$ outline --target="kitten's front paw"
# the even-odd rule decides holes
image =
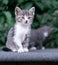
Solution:
[[[29,51],[28,48],[23,48],[24,50],[24,52],[28,52]]]
[[[22,48],[18,49],[18,53],[24,52],[24,50],[25,49]]]
[[[45,50],[45,47],[42,47],[42,50]]]
[[[36,47],[32,47],[28,50],[32,51],[37,50]]]

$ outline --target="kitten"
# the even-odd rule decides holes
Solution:
[[[44,47],[43,46],[44,42],[52,33],[54,29],[52,27],[48,26],[43,26],[37,29],[31,29],[31,33],[29,42],[30,44],[29,45],[29,49],[32,50],[40,49],[44,50],[46,48]]]
[[[27,42],[29,42],[28,37],[27,40],[25,43],[23,43],[26,37],[27,34],[27,37],[30,35],[31,27],[31,25],[33,21],[34,16],[35,8],[33,7],[28,10],[22,10],[18,7],[16,7],[15,10],[15,19],[16,21],[14,25],[10,30],[8,34],[6,45],[7,48],[11,49],[11,51],[16,52],[14,51],[21,52],[28,52],[29,51],[28,48],[29,43]]]

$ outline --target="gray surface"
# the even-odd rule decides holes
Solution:
[[[8,52],[0,51],[0,61],[58,61],[58,49],[48,49],[44,50],[41,50],[29,52],[20,53],[14,52]]]

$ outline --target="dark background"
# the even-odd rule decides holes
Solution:
[[[52,35],[52,40],[48,41],[45,43],[45,47],[50,48],[58,48],[58,0],[0,0],[0,47],[3,46],[5,46],[5,43],[7,39],[7,34],[10,28],[15,22],[15,11],[14,11],[16,6],[18,6],[22,9],[28,9],[32,7],[33,6],[34,6],[36,11],[35,12],[35,16],[34,21],[32,25],[32,28],[38,28],[44,25],[46,25],[50,26],[54,28],[54,33]]]

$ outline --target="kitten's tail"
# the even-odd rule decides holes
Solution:
[[[4,51],[11,51],[11,49],[4,47],[6,48],[1,49]]]
[[[5,47],[1,47],[0,50],[5,51],[10,51],[12,50],[8,48],[4,46]]]

